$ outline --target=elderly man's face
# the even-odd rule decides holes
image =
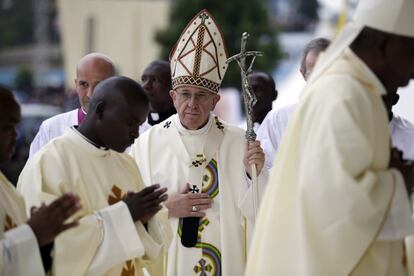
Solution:
[[[170,96],[172,97],[173,101],[181,122],[183,126],[190,130],[194,130],[199,129],[207,123],[210,113],[215,107],[220,98],[220,96],[212,93],[207,90],[201,88],[191,87],[181,87],[170,91]]]

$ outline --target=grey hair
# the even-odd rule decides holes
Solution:
[[[306,58],[309,53],[312,52],[321,53],[319,52],[325,51],[330,44],[332,42],[328,39],[324,38],[317,38],[308,42],[305,46],[303,50],[302,55],[300,66],[300,70],[305,74],[306,74]]]

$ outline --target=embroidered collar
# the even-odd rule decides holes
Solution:
[[[206,125],[199,129],[195,130],[190,130],[185,128],[181,123],[178,116],[175,117],[176,119],[175,123],[180,134],[181,135],[202,135],[206,134],[209,130],[213,122],[213,117],[210,113],[209,119]]]
[[[109,150],[109,148],[101,146],[96,143],[92,141],[81,133],[82,132],[79,132],[77,128],[79,126],[72,126],[71,128],[75,131],[73,132],[77,134],[87,142],[97,148],[101,150],[105,150],[105,151]]]

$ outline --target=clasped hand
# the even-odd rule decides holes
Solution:
[[[154,185],[147,187],[143,189],[139,192],[129,192],[123,200],[126,204],[131,214],[133,221],[135,222],[139,220],[143,223],[147,223],[156,213],[162,209],[161,203],[165,201],[168,197],[166,193],[168,188],[160,188],[160,184],[154,184]]]
[[[175,217],[179,218],[190,217],[203,217],[206,215],[204,211],[212,206],[213,201],[207,193],[189,193],[189,185],[187,182],[178,194],[170,195],[170,196],[164,205],[168,208],[169,213],[169,217]]]

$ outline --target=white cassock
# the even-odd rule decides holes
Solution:
[[[24,201],[12,185],[0,171],[0,260],[0,275],[5,276],[25,276],[29,275],[34,276],[41,276],[45,274],[36,237],[30,227],[26,223],[27,219]]]
[[[19,178],[18,187],[29,206],[38,205],[43,201],[49,202],[67,192],[75,193],[80,197],[82,209],[76,216],[81,218],[79,226],[63,233],[57,237],[54,244],[53,269],[53,275],[142,275],[142,268],[158,258],[163,246],[163,229],[155,219],[151,219],[148,224],[148,232],[140,221],[134,223],[126,205],[122,200],[128,191],[139,191],[143,187],[140,174],[135,162],[129,155],[110,150],[100,149],[91,144],[74,127],[66,129],[64,134],[50,142],[28,161]]]
[[[390,139],[387,113],[381,97],[387,92],[374,73],[348,48],[329,68],[326,72],[306,89],[290,121],[278,152],[261,208],[255,231],[251,253],[245,275],[293,275],[297,276],[360,275],[406,275],[407,269],[404,259],[403,239],[414,232],[414,223],[411,216],[411,206],[400,171],[388,168],[390,156]]]
[[[392,121],[390,123],[390,129],[392,140],[393,146],[399,149],[403,152],[403,158],[409,160],[414,160],[414,124],[408,120],[404,118],[394,114]]]
[[[74,125],[78,125],[78,117],[79,107],[78,109],[72,110],[65,113],[59,114],[48,119],[42,122],[40,126],[39,130],[32,142],[30,146],[29,158],[33,156],[40,149],[55,137],[61,136],[66,128]]]
[[[247,179],[243,162],[245,143],[244,133],[241,129],[222,123],[218,118],[211,115],[206,126],[198,130],[187,130],[181,124],[178,116],[174,115],[161,123],[154,126],[137,139],[132,148],[132,153],[138,164],[145,184],[156,183],[168,188],[170,194],[178,193],[189,182],[190,187],[209,194],[214,201],[212,208],[208,209],[205,217],[200,220],[199,233],[199,239],[195,247],[189,248],[182,246],[180,238],[181,232],[181,219],[170,218],[174,235],[168,254],[168,276],[204,275],[242,275],[245,267],[248,242],[248,233],[253,225],[253,209],[251,185]],[[267,173],[264,169],[259,178],[259,195],[263,191],[267,178]]]
[[[275,156],[286,128],[289,120],[293,113],[295,106],[295,104],[286,106],[279,109],[270,111],[265,118],[257,131],[257,138],[261,143],[261,145],[265,154],[266,166],[269,170],[272,167]]]
[[[256,134],[257,134],[257,133],[259,129],[261,124],[257,122],[254,122],[253,125],[253,129]],[[240,128],[244,130],[248,129],[247,128],[247,122],[245,121],[237,125]]]
[[[394,114],[393,118],[390,124],[390,128],[392,139],[393,146],[397,148],[403,152],[403,159],[414,160],[414,126],[411,122],[406,119],[401,117]],[[405,239],[406,243],[405,244],[407,252],[406,260],[409,268],[409,275],[414,275],[414,236],[410,236]]]

